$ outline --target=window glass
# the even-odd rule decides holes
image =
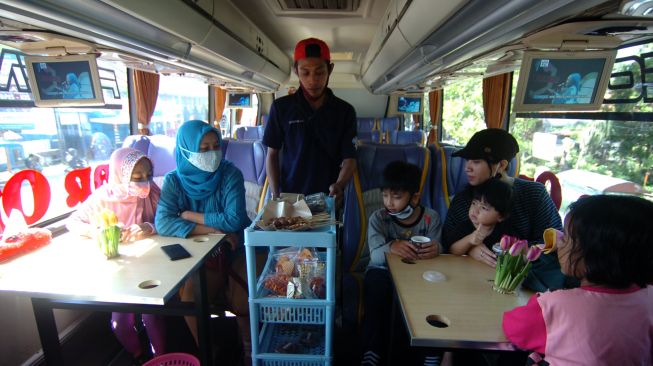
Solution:
[[[89,108],[34,108],[26,74],[24,59],[18,50],[0,46],[0,133],[0,182],[2,209],[0,218],[4,224],[8,221],[4,211],[21,206],[29,224],[37,223],[68,213],[95,188],[94,177],[96,173],[101,175],[102,165],[107,163],[110,155],[116,147],[120,147],[125,137],[129,135],[129,118],[126,73],[125,67],[119,63],[97,60],[106,106]],[[33,169],[39,173],[30,175],[37,182],[33,187],[22,171]],[[66,184],[66,177],[73,169],[91,168],[75,173]]]
[[[156,105],[149,128],[151,134],[164,134],[172,137],[176,137],[176,131],[183,122],[190,120],[199,120],[208,121],[208,85],[202,80],[198,78],[185,75],[161,75],[159,83],[159,91]]]
[[[626,76],[612,77],[610,85],[602,111],[593,113],[523,114],[511,116],[510,130],[519,142],[521,154],[520,174],[535,178],[544,171],[550,171],[556,174],[562,186],[562,199],[561,214],[565,212],[567,206],[583,194],[615,193],[620,194],[635,194],[653,198],[650,175],[653,165],[653,124],[650,117],[653,107],[648,96],[651,90],[643,81],[642,73],[652,50],[651,43],[619,50],[613,72]],[[631,86],[627,88],[622,87],[624,80],[632,80]],[[617,104],[609,103],[610,99],[621,99],[625,101]]]
[[[482,94],[482,78],[469,78],[448,85],[444,88],[442,126],[442,142],[457,145],[464,145],[471,137],[476,132],[485,128]]]
[[[244,108],[228,108],[227,104],[227,100],[225,100],[225,107],[222,118],[220,122],[220,127],[224,138],[233,137],[235,134],[235,130],[240,127],[249,126],[254,126],[257,124],[257,120],[259,103],[257,94],[253,93],[252,96],[252,107]]]

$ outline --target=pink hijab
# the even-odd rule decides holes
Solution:
[[[160,189],[154,182],[150,181],[150,192],[146,199],[128,195],[127,185],[131,179],[132,172],[137,163],[142,159],[150,159],[138,150],[130,148],[121,148],[114,151],[110,157],[108,182],[99,188],[88,197],[71,217],[67,226],[69,230],[84,235],[90,231],[89,224],[94,227],[96,214],[103,208],[111,209],[117,216],[119,222],[125,226],[135,224],[148,223],[153,224],[157,205],[160,195]]]

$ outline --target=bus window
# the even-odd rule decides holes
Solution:
[[[644,84],[643,67],[650,67],[653,44],[645,44],[619,50],[605,101],[600,112],[586,113],[525,113],[511,116],[510,131],[519,141],[521,153],[520,174],[535,177],[543,171],[548,170],[557,174],[562,186],[562,205],[560,210],[563,215],[567,206],[582,195],[599,193],[636,194],[653,198],[650,173],[653,166],[653,124],[651,117],[653,110],[653,97],[646,94],[652,90]]]
[[[164,134],[174,138],[177,130],[183,122],[194,119],[208,121],[208,85],[201,80],[193,77],[174,75],[161,75],[159,83],[159,91],[156,105],[149,128],[151,134]]]
[[[482,79],[479,77],[454,82],[445,86],[444,90],[442,118],[442,142],[457,145],[465,145],[474,133],[485,128],[482,94]]]
[[[28,217],[28,224],[38,223],[70,212],[84,195],[94,188],[94,175],[97,171],[100,180],[104,177],[101,166],[108,163],[108,158],[116,147],[120,147],[125,137],[130,135],[126,69],[121,63],[98,60],[98,64],[106,106],[89,108],[35,108],[26,77],[24,58],[19,51],[0,45],[0,152],[0,188],[3,192],[1,221],[6,222],[5,210],[22,206],[23,214]],[[37,170],[45,179],[33,190],[30,183],[16,174],[27,169]],[[66,190],[66,176],[71,170],[90,167],[70,182]],[[50,199],[45,203],[38,194],[50,191]],[[21,192],[14,196],[8,192]]]

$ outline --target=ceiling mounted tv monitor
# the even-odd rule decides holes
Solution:
[[[392,110],[390,114],[423,114],[423,109],[424,99],[422,94],[401,94],[396,96],[396,101],[392,107]]]
[[[227,97],[227,108],[248,108],[252,106],[252,94],[248,93],[229,93]]]
[[[520,71],[518,84],[513,106],[513,110],[517,112],[562,111],[589,111],[600,110],[615,60],[616,50],[612,51],[573,51],[525,52]]]
[[[102,106],[104,102],[95,55],[86,55],[54,56],[26,56],[25,59],[29,78],[29,82],[35,105],[39,107],[63,107],[86,106]]]

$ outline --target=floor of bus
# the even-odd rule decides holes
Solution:
[[[62,344],[62,350],[65,364],[75,366],[130,366],[136,364],[129,353],[125,351],[113,334],[109,326],[111,314],[102,312],[96,312],[89,315],[82,323]],[[235,318],[231,317],[212,318],[211,325],[214,356],[214,360],[219,360],[216,364],[223,366],[233,365],[237,366],[242,365],[242,356]],[[166,317],[167,352],[185,352],[197,355],[197,349],[182,317]],[[338,332],[334,337],[335,356],[333,365],[354,365],[359,363],[357,340],[351,333]],[[145,332],[141,332],[141,343],[146,350],[147,338]],[[45,362],[41,359],[35,366],[46,366]]]
[[[98,312],[90,315],[70,336],[62,345],[62,350],[65,364],[73,366],[127,366],[136,365],[130,354],[124,350],[115,337],[109,327],[110,314]],[[231,317],[212,318],[211,325],[215,365],[226,366],[242,366],[242,353],[235,318]],[[522,366],[526,364],[527,352],[509,352],[483,351],[481,352],[457,352],[453,362],[449,361],[443,363],[448,365],[511,366]],[[394,331],[395,341],[391,349],[391,360],[388,365],[422,365],[425,355],[432,355],[432,349],[410,347],[405,327],[401,320],[395,318]],[[336,332],[333,338],[334,352],[333,365],[360,365],[360,338],[356,331],[352,330],[347,331],[336,327]],[[185,352],[197,355],[197,349],[182,317],[166,317],[167,352]],[[141,340],[144,347],[147,343],[145,332],[141,332]],[[45,362],[41,360],[36,366],[46,366]]]

